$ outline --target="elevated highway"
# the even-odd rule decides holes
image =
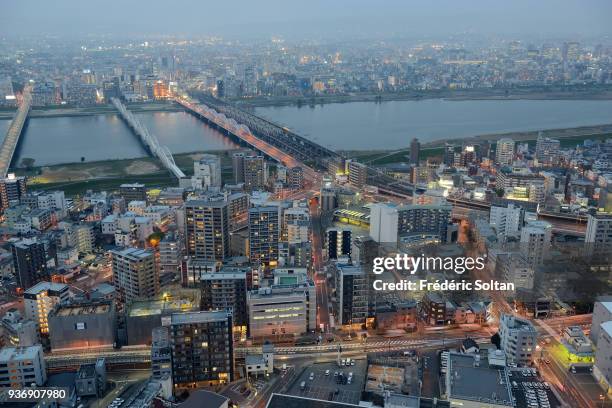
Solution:
[[[160,145],[156,137],[150,134],[145,126],[124,106],[118,98],[111,98],[111,101],[119,112],[122,118],[130,128],[139,138],[151,155],[153,155],[161,161],[164,167],[170,171],[176,178],[181,178],[186,176],[181,169],[177,166],[171,153],[167,146]]]
[[[31,95],[31,86],[26,86],[24,89],[21,102],[8,129],[4,140],[0,149],[0,177],[6,177],[15,151],[31,108],[31,104],[32,100]]]

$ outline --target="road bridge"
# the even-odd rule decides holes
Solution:
[[[204,121],[208,124],[218,129],[238,142],[245,144],[274,160],[275,160],[288,167],[301,167],[304,172],[306,180],[315,180],[321,177],[315,170],[303,163],[300,159],[304,157],[303,155],[293,155],[293,150],[287,151],[256,136],[249,127],[224,114],[219,112],[205,104],[198,103],[186,97],[180,98],[174,100],[188,111]]]
[[[15,151],[18,144],[31,107],[31,86],[26,86],[22,94],[22,100],[8,129],[4,140],[0,148],[0,177],[6,177]]]
[[[186,176],[181,169],[177,166],[171,153],[167,146],[160,145],[156,137],[150,134],[145,126],[124,106],[118,98],[111,98],[111,101],[119,112],[122,118],[130,128],[139,138],[151,155],[153,155],[161,161],[164,167],[170,171],[176,178],[182,178]]]

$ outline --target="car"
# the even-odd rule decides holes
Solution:
[[[353,374],[353,372],[349,372],[349,376],[348,374],[349,378],[352,378]]]
[[[325,371],[325,376],[329,376],[330,374],[330,370],[329,369]]]
[[[350,377],[348,378],[346,383],[349,384],[351,384],[352,380],[352,377]]]
[[[311,372],[309,378],[311,381],[314,380],[314,376],[315,378],[314,372]]]
[[[334,373],[334,377],[337,377],[338,375],[338,371],[335,371]]]
[[[351,366],[354,366],[355,365],[355,361],[353,360],[351,360],[350,363]]]

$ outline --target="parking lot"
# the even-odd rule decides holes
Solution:
[[[358,404],[360,399],[363,388],[367,364],[367,360],[355,360],[355,366],[339,367],[335,362],[331,363],[318,363],[306,368],[288,390],[287,394],[298,396],[354,404]],[[351,384],[338,384],[334,375],[335,372],[342,373],[347,377],[351,371],[353,374]],[[301,382],[305,382],[305,389],[301,389]],[[314,373],[314,379],[310,380],[311,373]],[[325,375],[326,370],[329,370],[329,375]]]
[[[523,374],[531,369],[516,369],[509,372],[509,378],[513,395],[516,399],[516,406],[520,408],[542,407],[543,408],[556,408],[562,406],[551,390],[547,388],[545,383],[532,373]]]

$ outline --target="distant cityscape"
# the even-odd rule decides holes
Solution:
[[[118,40],[90,37],[81,41],[43,37],[34,42],[6,42],[0,45],[0,114],[11,120],[0,148],[0,398],[2,406],[143,408],[148,407],[212,408],[487,407],[612,407],[612,127],[605,123],[575,129],[548,129],[427,142],[408,134],[401,150],[334,151],[325,143],[259,116],[253,107],[430,98],[612,99],[612,43],[575,41],[463,40],[300,42],[275,37],[265,42],[237,42],[215,37]],[[30,117],[110,115],[125,124],[149,157],[116,165],[130,170],[129,180],[98,173],[105,162],[75,162],[60,169],[36,165],[36,158],[16,159]],[[178,157],[151,132],[137,113],[149,110],[187,112],[205,128],[212,128],[232,145],[225,151],[195,151]],[[484,258],[485,268],[456,273],[442,268],[420,268],[414,275],[394,267],[379,275],[372,273],[374,258],[400,255]],[[411,280],[508,283],[513,290],[473,291],[377,290],[374,279],[390,284]],[[24,401],[8,396],[7,389],[65,389],[61,397]],[[48,150],[66,148],[49,142]]]

